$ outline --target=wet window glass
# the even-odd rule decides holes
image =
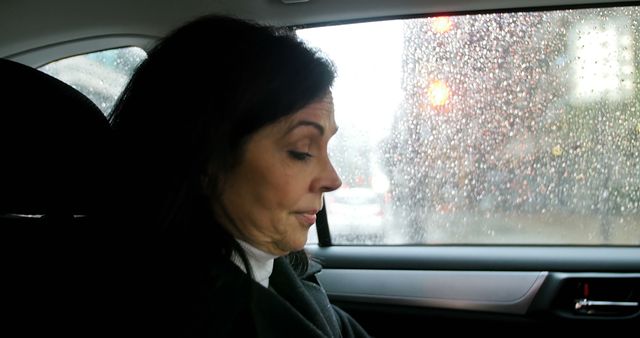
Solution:
[[[110,113],[118,97],[125,87],[137,66],[146,58],[146,53],[143,49],[136,47],[127,47],[107,50],[75,56],[56,61],[39,68],[40,70],[61,80],[83,93],[97,105],[106,116]]]
[[[640,245],[640,108],[639,81],[640,7],[630,7],[451,16],[354,24],[298,30],[299,36],[334,60],[339,75],[333,89],[339,132],[330,145],[331,157],[344,182],[342,189],[325,195],[330,233],[334,244],[511,244]]]

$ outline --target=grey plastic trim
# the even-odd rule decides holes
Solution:
[[[344,301],[388,304],[436,308],[490,312],[521,315],[526,313],[530,305],[548,274],[547,272],[517,271],[504,272],[492,271],[444,271],[380,270],[324,269],[318,275],[319,280],[332,299]]]
[[[5,56],[5,58],[34,67],[39,67],[50,62],[63,58],[107,49],[131,46],[135,46],[147,50],[154,44],[157,39],[156,37],[137,35],[110,35],[108,36],[96,36],[53,44],[21,52],[11,55]]]
[[[528,271],[603,272],[640,272],[640,247],[592,247],[548,246],[385,246],[343,246],[319,247],[315,245],[308,245],[305,250],[326,268],[341,269],[407,270],[441,271],[456,270],[479,271]]]

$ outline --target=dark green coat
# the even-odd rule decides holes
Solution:
[[[342,310],[330,304],[325,291],[315,282],[315,275],[319,270],[319,265],[312,263],[309,272],[305,278],[298,277],[285,258],[276,258],[268,289],[257,283],[230,261],[215,269],[215,273],[210,274],[197,292],[190,292],[188,297],[165,304],[156,304],[152,310],[158,313],[151,321],[150,325],[159,331],[151,330],[155,336],[188,337],[270,337],[277,338],[300,337],[368,337],[364,329]],[[161,291],[158,296],[162,298]]]
[[[307,281],[298,277],[284,257],[274,260],[274,268],[271,276],[269,289],[265,288],[254,281],[234,265],[229,270],[235,277],[219,287],[213,294],[218,299],[215,303],[227,305],[230,311],[216,312],[218,316],[209,328],[210,336],[229,337],[243,336],[268,337],[368,337],[365,331],[347,314],[329,303],[326,293],[319,285],[311,281],[316,279],[311,273]],[[244,292],[248,283],[252,293]]]

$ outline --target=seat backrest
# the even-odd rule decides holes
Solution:
[[[100,207],[99,201],[105,198],[98,193],[106,184],[103,178],[109,175],[109,163],[106,155],[111,147],[111,131],[107,119],[95,105],[82,94],[65,83],[30,67],[7,60],[0,60],[0,154],[2,161],[0,172],[0,214],[49,215],[64,213],[76,215],[84,215]]]
[[[90,100],[70,86],[36,69],[11,61],[0,59],[0,242],[4,252],[3,281],[0,293],[3,297],[2,312],[9,315],[5,322],[16,326],[22,335],[59,332],[66,334],[84,325],[81,318],[92,313],[92,304],[85,301],[95,285],[96,277],[94,266],[99,264],[98,256],[103,254],[100,235],[102,228],[92,221],[106,209],[110,196],[108,192],[111,166],[112,131],[106,118]]]

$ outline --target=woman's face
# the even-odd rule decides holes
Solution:
[[[329,140],[337,131],[334,115],[333,99],[330,92],[326,97],[307,106],[296,113],[260,129],[249,138],[238,166],[225,178],[222,199],[224,205],[234,224],[224,224],[235,237],[251,244],[259,249],[279,256],[302,249],[306,242],[309,228],[316,220],[316,214],[322,207],[322,197],[324,192],[332,191],[340,187],[341,181],[329,159],[327,149]]]

